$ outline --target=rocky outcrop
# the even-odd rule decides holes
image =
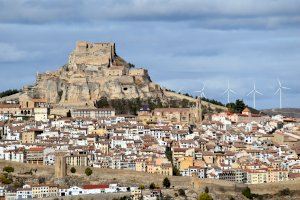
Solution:
[[[24,87],[23,94],[27,95],[33,98],[40,98],[47,99],[48,102],[52,104],[64,106],[84,106],[88,105],[92,106],[94,102],[102,97],[106,97],[110,99],[118,99],[123,98],[128,99],[140,97],[141,98],[165,98],[164,93],[160,86],[152,82],[146,69],[138,69],[133,67],[116,54],[114,43],[96,43],[82,42],[77,42],[75,50],[70,54],[68,63],[55,72],[48,72],[41,74],[37,74],[37,79],[35,85],[28,87]]]

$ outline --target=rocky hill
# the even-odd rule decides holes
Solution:
[[[134,98],[149,99],[155,99],[159,98],[162,102],[166,102],[172,99],[179,100],[186,99],[192,102],[196,102],[196,99],[168,91],[162,88],[157,84],[152,82],[147,70],[142,68],[136,68],[117,55],[114,43],[93,43],[82,41],[78,41],[74,49],[69,56],[68,63],[63,66],[56,71],[52,72],[48,72],[36,75],[36,83],[31,86],[24,86],[22,92],[18,94],[0,99],[1,101],[19,97],[43,98],[53,105],[64,107],[72,107],[93,106],[96,101],[103,97],[110,99],[130,99]],[[205,106],[209,105],[213,109],[225,109],[224,107],[202,102]]]
[[[102,97],[106,97],[110,99],[119,99],[123,98],[128,99],[140,97],[141,98],[158,98],[163,99],[164,95],[163,91],[158,84],[153,83],[150,78],[146,69],[135,68],[116,54],[114,43],[90,43],[81,41],[77,43],[75,50],[70,54],[68,63],[55,72],[49,72],[41,74],[37,74],[37,80],[35,85],[31,87],[25,87],[22,91],[31,97],[41,98],[45,98],[49,103],[67,106],[80,106],[93,105],[96,100]]]

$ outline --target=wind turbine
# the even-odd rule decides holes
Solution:
[[[205,84],[203,84],[203,86],[201,90],[195,91],[195,93],[199,93],[199,95],[202,99],[203,97],[206,98],[204,91],[205,87]]]
[[[274,95],[277,95],[275,94],[279,93],[280,103],[280,110],[282,107],[282,89],[290,89],[290,88],[283,86],[282,85],[279,79],[277,79],[279,86],[279,87],[275,93]]]
[[[230,85],[228,80],[227,89],[223,92],[222,96],[223,95],[227,93],[227,103],[230,103],[230,93],[235,94],[236,94],[236,92],[230,88]]]
[[[256,94],[258,94],[263,95],[263,94],[256,90],[256,85],[254,82],[254,85],[253,90],[248,93],[247,96],[250,96],[248,95],[253,94],[253,107],[255,110],[256,106]]]
[[[184,88],[180,88],[177,92],[179,94],[183,89]]]

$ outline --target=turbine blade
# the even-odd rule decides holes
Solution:
[[[255,92],[261,95],[262,95],[264,94],[256,90]]]
[[[248,96],[255,91],[253,90],[251,91],[246,95]]]
[[[280,90],[280,88],[278,88],[276,92],[273,94],[276,95]]]
[[[234,90],[230,89],[229,91],[233,93],[233,94],[237,94]]]
[[[281,83],[279,79],[277,79],[279,85],[281,88]]]
[[[281,88],[286,89],[292,89],[287,87],[282,86]]]
[[[226,90],[222,93],[222,95],[226,94],[229,90],[228,89]]]

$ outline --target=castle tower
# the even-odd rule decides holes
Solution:
[[[200,126],[202,123],[202,110],[201,97],[199,97],[198,96],[196,105],[197,113],[197,124],[198,122]]]
[[[57,152],[55,155],[55,178],[65,178],[63,177],[67,176],[67,170],[66,157],[64,152]]]

